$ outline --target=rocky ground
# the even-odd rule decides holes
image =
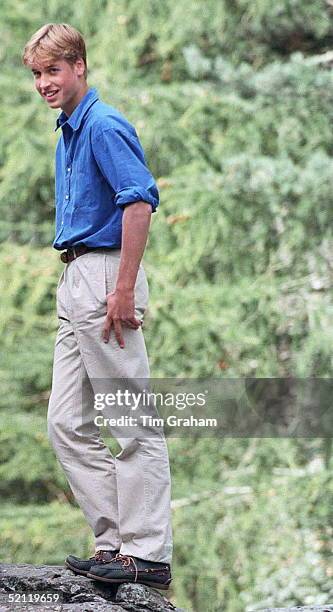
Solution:
[[[143,585],[126,583],[119,586],[107,585],[88,579],[83,576],[77,576],[62,566],[34,566],[26,564],[0,564],[0,612],[11,612],[16,611],[39,612],[46,610],[50,612],[127,612],[186,612],[174,606],[168,599],[155,589]]]
[[[0,612],[13,612],[17,611],[34,612],[48,611],[53,612],[171,612],[189,612],[176,607],[158,590],[138,584],[127,583],[116,586],[99,583],[81,576],[77,576],[63,566],[50,566],[46,565],[36,566],[25,564],[0,564]],[[284,608],[264,609],[259,612],[333,612],[333,603],[327,605]]]

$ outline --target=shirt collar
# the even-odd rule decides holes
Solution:
[[[69,117],[62,111],[58,117],[56,121],[56,126],[54,132],[60,127],[62,127],[66,122],[73,130],[77,130],[80,126],[83,118],[87,111],[99,98],[98,92],[96,88],[90,88],[86,94],[81,100],[80,102]]]

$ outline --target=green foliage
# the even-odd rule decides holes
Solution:
[[[14,411],[15,405],[9,405],[5,414],[0,414],[0,495],[4,499],[25,503],[41,501],[42,502],[55,499],[66,500],[67,488],[64,476],[54,458],[54,454],[51,448],[47,437],[45,417],[16,413]]]
[[[331,473],[324,470],[321,461],[310,462],[304,470],[296,467],[292,444],[288,440],[283,441],[279,453],[275,441],[253,441],[247,448],[237,469],[231,470],[222,467],[219,486],[211,487],[211,498],[176,509],[174,519],[174,530],[179,536],[176,541],[175,557],[180,564],[175,585],[177,598],[183,605],[195,610],[206,608],[205,602],[210,601],[209,612],[216,612],[222,609],[241,612],[272,607],[329,602],[333,595],[331,577],[332,573],[331,556],[333,482]],[[258,457],[269,457],[270,449],[275,455],[272,459],[273,468],[260,466]],[[320,510],[323,493],[326,497],[328,513],[320,517]],[[196,540],[192,538],[192,524],[196,524]],[[229,450],[235,451],[235,445],[230,441]],[[213,456],[220,457],[213,444]]]
[[[62,565],[69,552],[88,558],[92,554],[94,549],[90,531],[79,510],[67,504],[54,501],[47,505],[41,506],[33,505],[17,506],[10,504],[3,504],[0,513],[0,527],[2,535],[0,546],[1,561],[11,563],[14,559],[19,563],[28,561],[34,564],[40,565],[42,559],[45,564],[57,564]]]
[[[332,256],[333,168],[332,164],[333,72],[313,61],[311,56],[329,51],[332,40],[332,10],[326,1],[211,0],[188,2],[145,0],[83,0],[79,3],[7,0],[2,9],[0,32],[2,42],[0,86],[2,94],[0,148],[0,267],[1,289],[0,320],[0,496],[4,502],[0,516],[0,556],[2,561],[60,563],[67,554],[91,555],[92,539],[46,437],[46,411],[50,387],[54,338],[56,333],[55,292],[62,265],[52,248],[54,208],[54,149],[59,135],[53,132],[55,117],[33,90],[32,75],[20,65],[23,46],[35,29],[50,21],[69,22],[85,33],[88,49],[89,86],[97,86],[103,99],[121,110],[135,125],[161,192],[161,206],[154,218],[145,260],[151,296],[144,327],[153,377],[332,376],[333,261]],[[241,612],[265,607],[328,601],[332,598],[330,548],[333,524],[331,440],[223,440],[194,438],[168,440],[173,478],[175,548],[173,593],[176,603],[194,610]]]

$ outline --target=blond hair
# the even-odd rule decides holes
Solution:
[[[64,59],[73,65],[80,58],[84,61],[85,67],[84,77],[87,78],[87,66],[85,42],[81,33],[70,25],[64,23],[60,24],[49,23],[43,26],[36,32],[32,36],[25,46],[22,58],[24,65],[30,65],[37,61]]]

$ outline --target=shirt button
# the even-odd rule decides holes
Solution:
[[[66,195],[65,198],[67,201],[69,199],[69,195]]]
[[[67,167],[67,171],[69,172],[71,168],[69,167]]]

